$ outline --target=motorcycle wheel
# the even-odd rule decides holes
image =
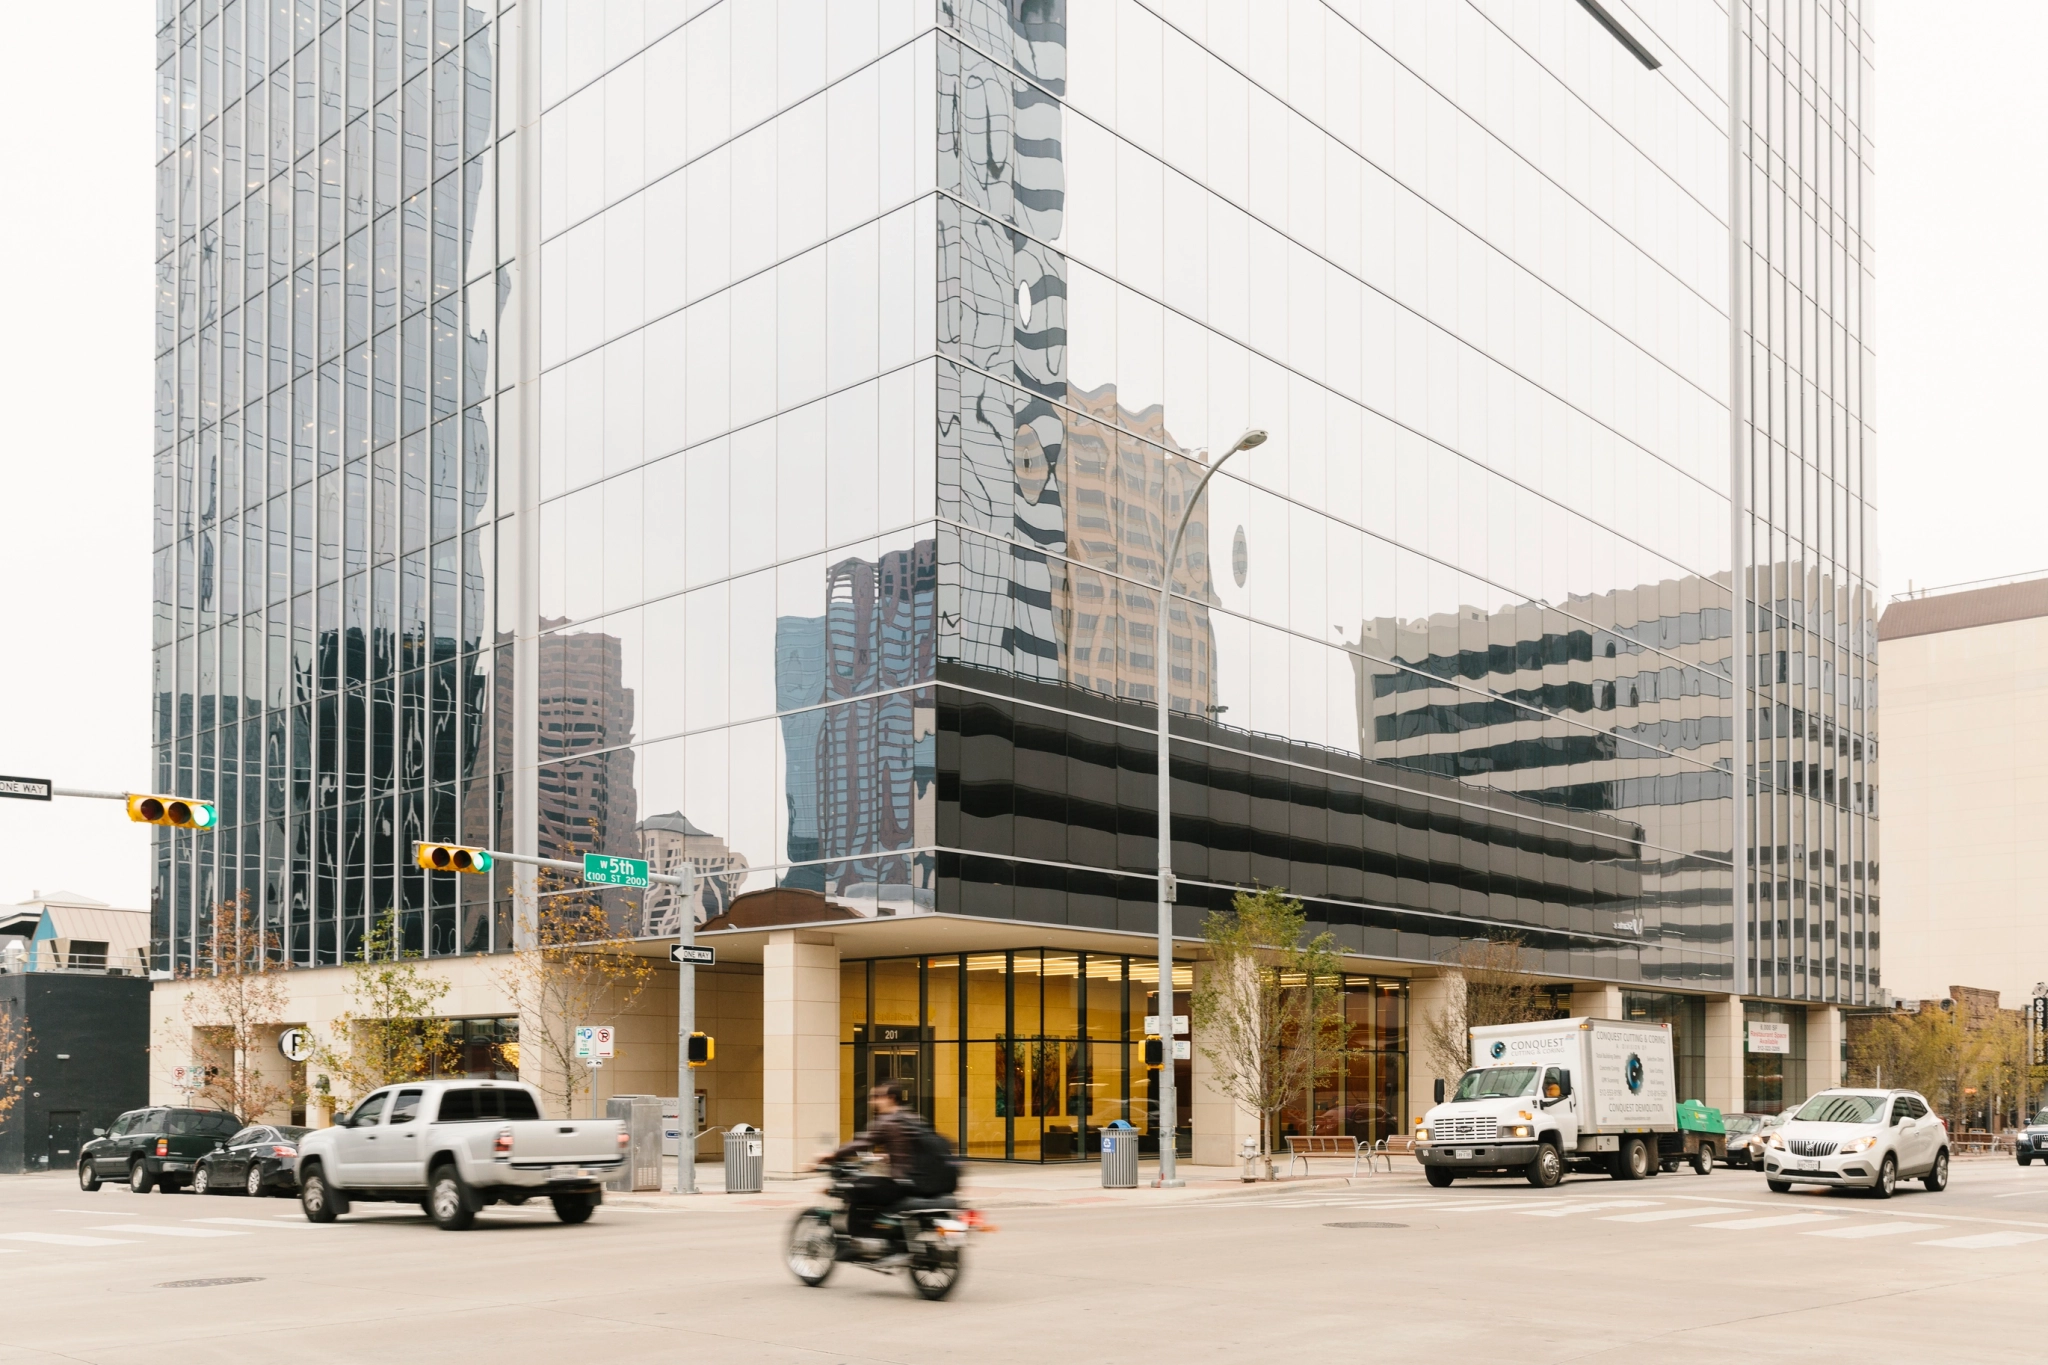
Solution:
[[[792,1225],[788,1251],[788,1265],[793,1274],[807,1286],[816,1287],[825,1283],[836,1263],[837,1241],[829,1213],[821,1209],[808,1209],[799,1214]]]
[[[925,1300],[936,1301],[945,1298],[957,1284],[962,1268],[959,1248],[952,1246],[931,1246],[921,1249],[914,1255],[907,1269],[908,1277],[914,1290]]]

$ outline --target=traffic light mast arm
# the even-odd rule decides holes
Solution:
[[[126,802],[131,794],[126,792],[71,788],[58,786],[52,786],[51,791],[54,796],[110,800]]]
[[[494,849],[481,849],[495,862],[524,865],[575,873],[580,876],[584,870],[584,863],[555,859],[549,859],[498,851]],[[692,883],[688,877],[649,872],[649,882],[656,884],[690,887]],[[415,851],[423,844],[430,845],[436,841],[415,841]]]

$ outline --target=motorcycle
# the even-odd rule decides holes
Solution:
[[[904,1272],[920,1297],[935,1301],[945,1298],[959,1281],[965,1247],[971,1233],[995,1231],[974,1211],[951,1196],[912,1196],[875,1215],[875,1236],[852,1236],[846,1198],[861,1170],[859,1162],[838,1162],[820,1167],[830,1177],[828,1192],[837,1205],[806,1208],[793,1220],[787,1260],[793,1274],[807,1286],[822,1286],[838,1263],[844,1262],[885,1274]]]

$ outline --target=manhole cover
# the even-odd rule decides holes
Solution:
[[[1355,1229],[1403,1229],[1409,1225],[1391,1222],[1361,1221],[1328,1222],[1325,1226],[1336,1228]]]
[[[263,1277],[223,1277],[182,1280],[162,1283],[156,1286],[160,1288],[191,1288],[221,1286],[259,1282]]]

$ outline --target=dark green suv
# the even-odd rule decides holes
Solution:
[[[80,1189],[94,1192],[104,1181],[124,1181],[135,1193],[174,1192],[190,1183],[197,1158],[223,1144],[243,1126],[238,1118],[224,1111],[166,1107],[155,1107],[124,1112],[108,1130],[95,1130],[94,1137],[83,1149],[78,1168]]]

